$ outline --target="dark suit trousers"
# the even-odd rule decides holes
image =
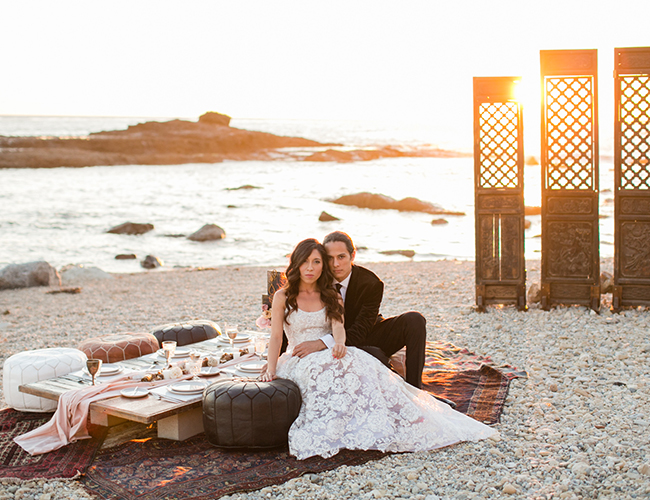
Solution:
[[[419,312],[411,311],[397,316],[383,319],[374,325],[366,340],[366,344],[378,347],[389,357],[402,348],[406,346],[406,382],[418,388],[422,388],[422,374],[425,357],[426,331],[426,320]]]

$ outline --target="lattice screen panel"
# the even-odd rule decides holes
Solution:
[[[514,98],[514,89],[520,79],[516,77],[475,77],[474,82],[474,152],[476,255],[476,300],[479,310],[485,310],[485,306],[491,304],[515,304],[521,311],[526,308],[524,243],[523,164],[523,129],[521,105]]]
[[[597,94],[597,52],[593,50],[540,51],[541,85],[543,90],[541,151],[542,167],[542,251],[541,296],[542,308],[547,309],[556,304],[586,304],[597,311],[600,307],[600,294],[599,279],[600,271],[598,217],[598,117]]]
[[[617,311],[626,306],[650,306],[650,47],[615,49],[615,237],[614,282],[612,297],[612,309]]]

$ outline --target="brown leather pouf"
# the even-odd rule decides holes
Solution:
[[[84,352],[89,359],[100,359],[106,363],[112,363],[138,357],[155,352],[160,348],[157,339],[152,335],[148,333],[122,333],[120,334],[110,334],[86,340],[79,345],[78,349]]]
[[[193,320],[188,322],[178,323],[173,323],[157,327],[151,332],[158,340],[161,346],[163,341],[176,341],[178,346],[182,346],[199,342],[211,339],[221,335],[221,331],[219,325],[209,320]]]
[[[203,420],[206,437],[212,445],[224,448],[271,448],[287,444],[289,428],[298,416],[302,401],[298,386],[288,379],[277,379],[270,382],[263,382],[252,379],[228,380],[214,382],[204,390],[203,407]]]

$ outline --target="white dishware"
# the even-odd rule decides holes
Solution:
[[[111,365],[103,365],[100,372],[97,376],[102,377],[107,377],[114,376],[122,372],[123,371],[123,367],[119,366],[111,366],[110,369],[106,369]]]
[[[237,366],[237,369],[243,372],[252,373],[261,373],[264,367],[268,363],[265,361],[248,361],[241,364]]]
[[[189,357],[191,351],[187,348],[176,348],[174,352],[170,357],[170,359],[179,359]],[[166,358],[166,352],[162,349],[158,351],[157,352],[158,355]]]
[[[124,397],[129,398],[141,398],[146,396],[150,393],[146,388],[140,387],[124,389],[119,393]]]
[[[202,377],[209,377],[218,375],[222,372],[221,371],[218,367],[214,366],[209,366],[205,367],[201,367],[200,371],[198,375]]]
[[[202,392],[207,385],[203,382],[189,381],[185,381],[169,385],[168,390],[174,393],[179,394],[198,394]]]

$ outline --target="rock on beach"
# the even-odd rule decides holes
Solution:
[[[226,237],[226,233],[222,228],[215,224],[206,224],[197,231],[187,237],[189,240],[201,242],[208,241],[218,240],[222,239]]]
[[[11,264],[0,270],[0,290],[7,289],[23,288],[39,286],[61,286],[61,278],[55,268],[45,261],[37,261],[21,264]]]
[[[405,198],[399,201],[388,196],[374,193],[363,192],[349,195],[345,195],[336,199],[328,200],[333,203],[342,205],[355,206],[361,208],[367,208],[375,210],[384,209],[392,209],[400,211],[413,212],[420,212],[432,214],[453,215],[465,215],[465,213],[446,210],[437,205],[411,197]]]
[[[126,222],[107,230],[107,233],[114,234],[139,235],[144,234],[154,229],[154,225],[149,223],[140,223]]]

